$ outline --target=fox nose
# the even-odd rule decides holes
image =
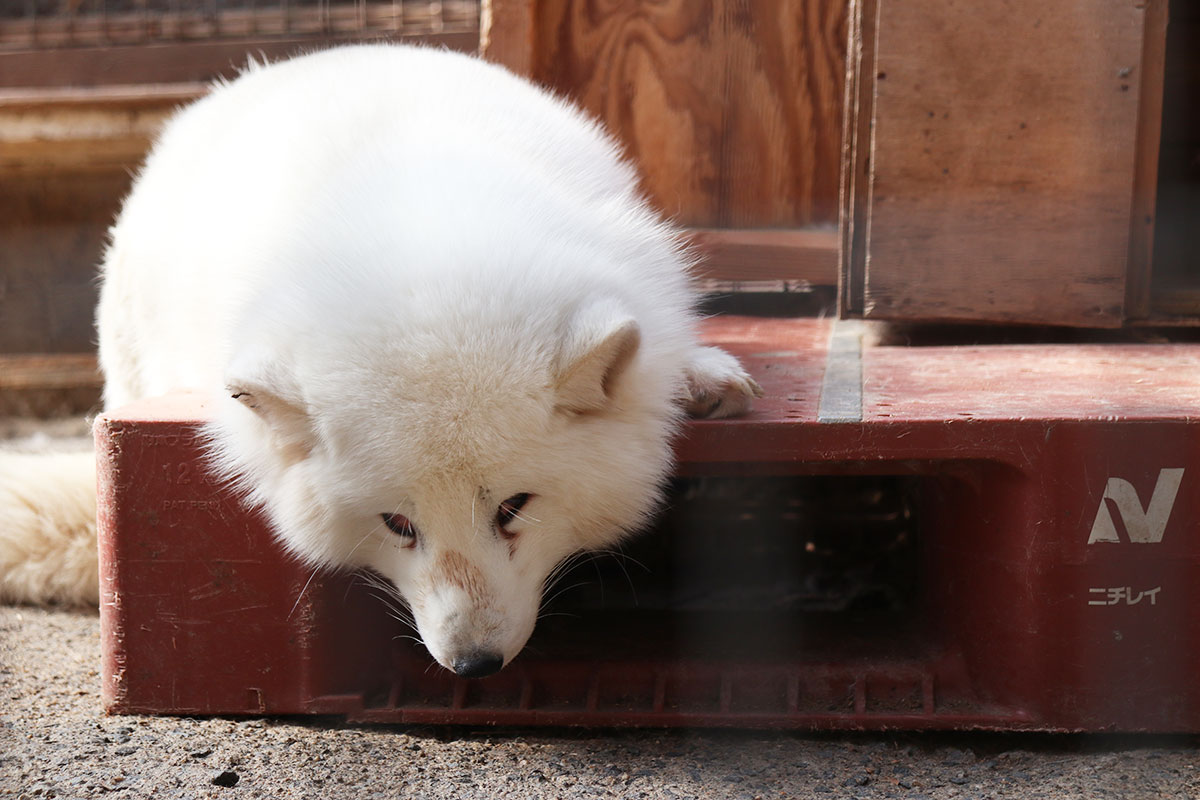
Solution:
[[[499,655],[487,652],[477,651],[461,657],[454,659],[452,663],[453,671],[459,676],[467,678],[481,678],[497,673],[504,666],[503,658]]]

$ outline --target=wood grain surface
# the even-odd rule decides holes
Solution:
[[[690,229],[686,231],[690,247],[702,258],[694,271],[697,278],[740,282],[749,281],[794,281],[813,286],[834,286],[837,282],[838,238],[834,230],[744,229]]]
[[[101,381],[96,355],[89,353],[72,354],[0,355],[0,390],[99,388]]]
[[[47,89],[0,89],[0,176],[51,174],[73,171],[133,170],[140,164],[155,135],[169,116],[182,105],[202,95],[208,89],[204,83]]]
[[[534,0],[483,0],[481,7],[479,50],[484,58],[504,66],[514,73],[528,78],[532,77],[533,57],[535,50]]]
[[[1027,0],[995,4],[948,4],[926,0],[878,0],[870,190],[863,312],[870,317],[900,319],[1015,321],[1110,327],[1123,324],[1133,196],[1138,177],[1139,130],[1144,48],[1162,47],[1146,37],[1146,4],[1085,0],[1048,4]]]
[[[50,417],[79,414],[97,407],[100,399],[102,382],[95,355],[90,353],[68,354],[0,355],[0,417],[8,422],[2,429],[10,429],[13,417]]]
[[[613,130],[642,170],[645,190],[660,209],[683,224],[700,227],[790,227],[836,222],[845,40],[845,0],[712,0],[708,2],[609,2],[605,0],[570,0],[536,4],[532,77],[573,98]]]
[[[865,295],[867,235],[869,229],[871,174],[871,132],[874,119],[873,110],[875,75],[874,64],[878,0],[850,0],[849,10],[840,176],[839,261],[838,301],[842,316],[862,317]]]
[[[1163,135],[1166,56],[1167,50],[1168,0],[1152,0],[1146,4],[1142,62],[1140,74],[1137,144],[1131,217],[1126,289],[1126,318],[1133,320],[1144,320],[1151,316],[1152,281],[1158,193],[1160,178],[1160,154]]]

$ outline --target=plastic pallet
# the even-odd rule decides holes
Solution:
[[[918,530],[912,600],[881,612],[846,610],[780,615],[744,608],[726,615],[679,610],[591,609],[563,622],[544,622],[532,646],[497,676],[472,682],[437,667],[362,583],[344,575],[313,575],[281,554],[260,520],[206,479],[195,433],[207,414],[204,399],[181,394],[102,415],[95,427],[99,458],[103,696],[109,712],[184,714],[336,714],[356,721],[489,724],[1200,731],[1200,536],[1200,419],[1200,345],[1007,345],[960,347],[864,347],[855,326],[825,321],[726,317],[709,321],[706,336],[739,355],[767,392],[751,415],[736,420],[691,422],[678,444],[679,474],[748,476],[819,475],[850,482],[897,475],[910,487]]]

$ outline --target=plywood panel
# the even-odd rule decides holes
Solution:
[[[698,278],[736,282],[789,281],[812,286],[834,286],[837,282],[838,245],[836,232],[831,230],[735,229],[687,229],[689,247],[701,258],[694,272]]]
[[[1146,4],[1142,60],[1139,82],[1140,86],[1137,139],[1126,286],[1126,302],[1125,315],[1127,320],[1146,320],[1151,313],[1151,281],[1158,207],[1159,165],[1164,117],[1165,78],[1167,47],[1168,0],[1160,0]]]
[[[1025,0],[996,3],[945,3],[940,0],[879,0],[875,49],[873,131],[863,313],[878,318],[1021,321],[1104,326],[1123,322],[1133,194],[1138,161],[1139,110],[1147,4],[1084,0],[1055,3]]]
[[[513,72],[524,77],[532,77],[533,61],[536,44],[534,40],[535,32],[535,0],[483,0],[481,7],[479,50],[483,57],[504,66]]]
[[[609,2],[601,0],[535,3],[533,77],[578,101],[619,135],[644,175],[644,187],[657,206],[683,224],[701,227],[791,227],[836,221],[844,64],[846,0],[713,0],[709,2]]]

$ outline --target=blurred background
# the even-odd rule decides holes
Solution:
[[[1200,275],[1191,223],[1200,205],[1200,9],[1185,0],[1149,0],[1124,4],[1087,0],[1047,8],[1035,0],[948,7],[932,0],[714,0],[707,2],[560,0],[0,0],[0,414],[48,415],[86,410],[98,399],[92,324],[96,270],[108,227],[156,130],[175,107],[203,94],[213,78],[233,76],[249,57],[275,59],[316,47],[359,41],[418,42],[483,54],[581,103],[613,129],[641,170],[645,191],[661,210],[686,227],[707,258],[701,277],[707,290],[789,313],[832,313],[898,322],[1061,326],[1092,331],[1192,324],[1200,318]]]

